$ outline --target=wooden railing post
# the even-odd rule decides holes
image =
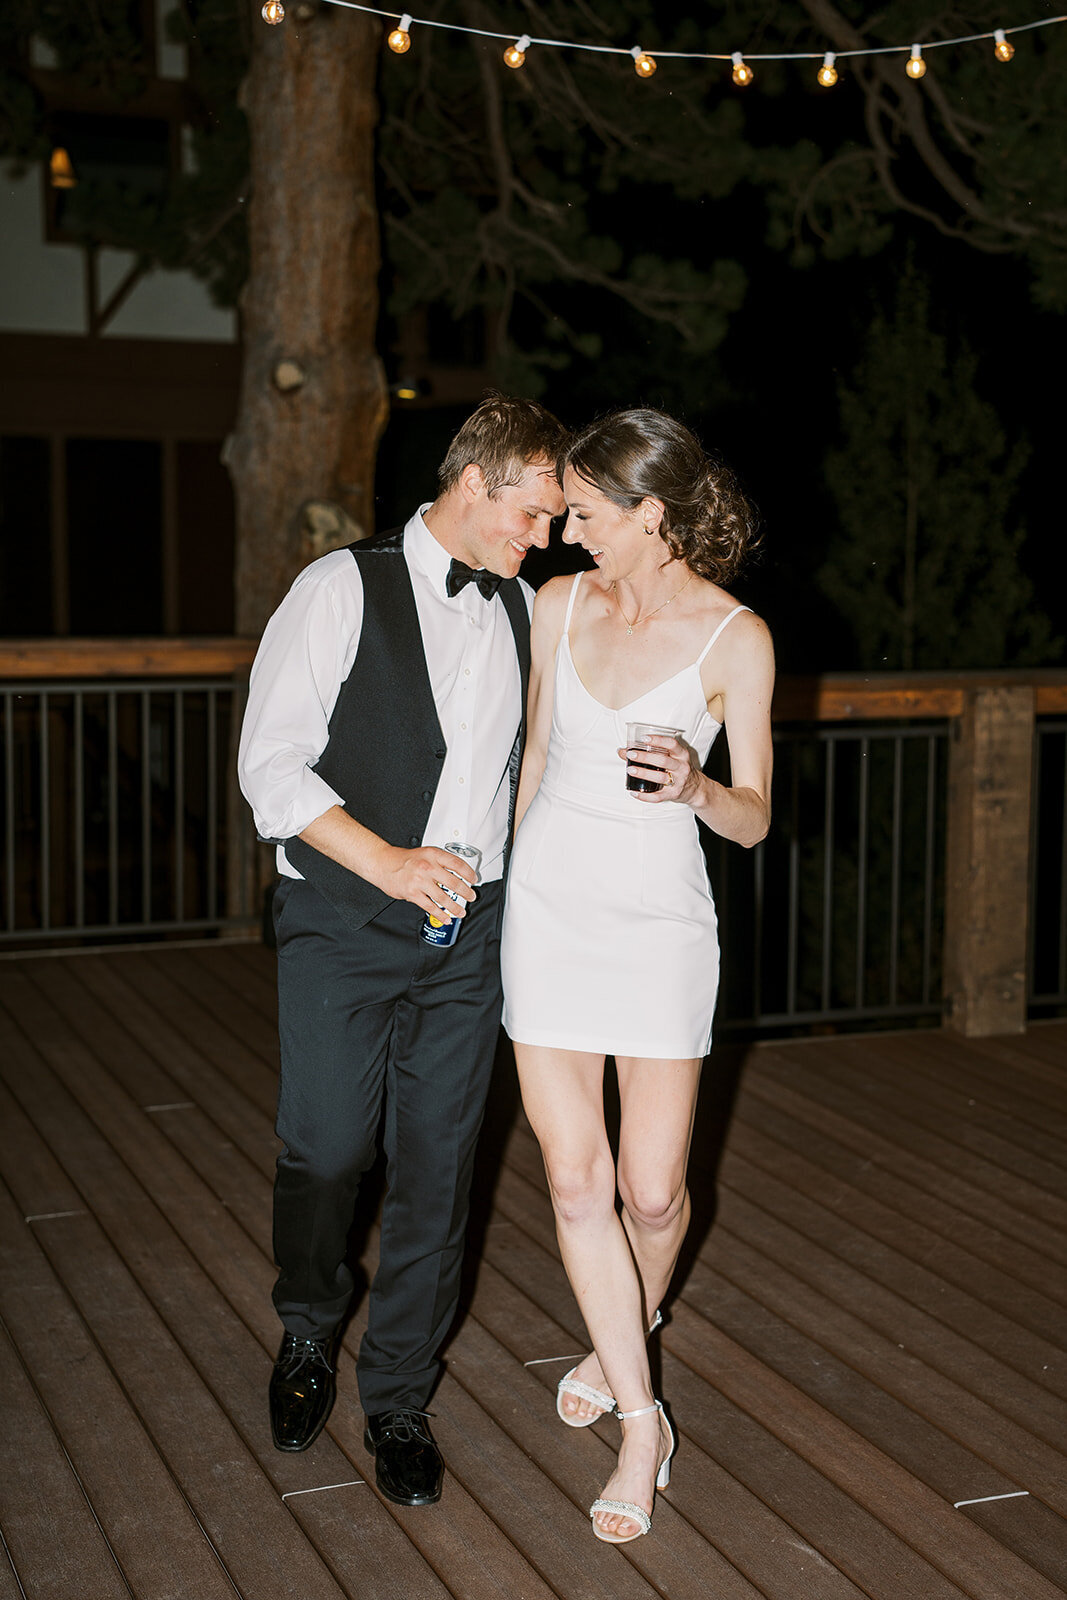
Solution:
[[[954,723],[949,755],[944,970],[947,1027],[968,1036],[1023,1032],[1026,1024],[1030,837],[1035,698],[1032,685],[967,687],[961,714]]]

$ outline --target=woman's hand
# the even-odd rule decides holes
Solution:
[[[644,792],[633,790],[628,791],[634,799],[647,803],[680,802],[695,807],[703,802],[705,781],[694,752],[689,745],[677,737],[657,736],[655,744],[647,748],[620,748],[617,753],[627,764],[627,776],[654,782],[659,786],[654,791]]]

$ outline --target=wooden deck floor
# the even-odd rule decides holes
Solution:
[[[682,1438],[670,1489],[659,1499],[651,1535],[619,1551],[592,1539],[585,1510],[610,1472],[618,1424],[567,1432],[555,1420],[550,1390],[584,1337],[559,1264],[539,1158],[503,1070],[483,1144],[467,1303],[433,1407],[450,1477],[438,1508],[391,1508],[368,1483],[353,1365],[362,1318],[349,1329],[330,1429],[305,1456],[272,1450],[264,1394],[279,1332],[269,1300],[274,1074],[272,955],[255,945],[0,960],[0,1350],[3,1421],[0,1600],[342,1600],[586,1600],[860,1600],[1060,1600],[1067,1585],[1067,1156],[1067,1023],[1039,1025],[1020,1038],[968,1043],[934,1032],[774,1044],[720,1054],[707,1082],[693,1162],[696,1219],[661,1345],[662,1389]],[[713,1228],[713,1172],[726,1126]],[[364,1266],[373,1269],[372,1224],[361,1241]]]

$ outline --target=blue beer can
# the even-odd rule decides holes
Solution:
[[[432,914],[427,914],[420,929],[420,938],[432,946],[443,948],[451,947],[458,937],[463,918],[455,918],[448,924]],[[449,843],[443,846],[445,850],[470,862],[477,872],[482,854],[479,849],[470,845]],[[466,904],[461,896],[442,885],[444,894],[461,905]]]

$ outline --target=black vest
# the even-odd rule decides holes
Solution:
[[[347,547],[360,568],[364,593],[364,616],[357,654],[330,716],[328,741],[314,769],[344,800],[344,810],[394,846],[415,847],[422,843],[446,752],[429,678],[413,590],[403,552],[403,529]],[[295,836],[283,841],[288,862],[357,930],[391,902],[387,894]],[[499,591],[515,637],[521,680],[522,713],[510,759],[509,843],[525,729],[525,707],[530,661],[528,610],[518,580],[504,580]]]

